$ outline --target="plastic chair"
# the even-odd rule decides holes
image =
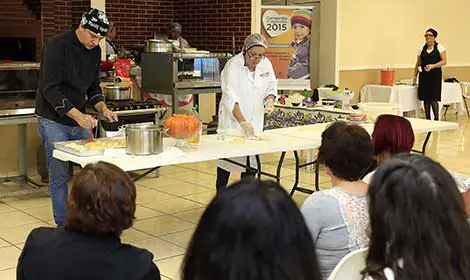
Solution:
[[[462,95],[464,103],[467,113],[467,117],[470,118],[470,115],[467,103],[467,99],[470,99],[470,93],[468,91],[468,87],[470,84],[470,82],[461,82],[460,84],[462,91]]]
[[[328,278],[328,280],[362,280],[363,278],[361,271],[365,268],[366,264],[366,259],[368,248],[364,248],[351,252],[344,257],[342,259],[336,266]]]

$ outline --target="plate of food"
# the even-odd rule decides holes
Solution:
[[[346,117],[347,121],[355,123],[364,123],[368,121],[367,114],[363,113],[353,113],[349,115],[348,114],[347,119]]]

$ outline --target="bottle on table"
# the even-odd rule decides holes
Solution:
[[[345,90],[343,94],[343,110],[349,110],[350,108],[351,91],[347,88],[345,88]]]

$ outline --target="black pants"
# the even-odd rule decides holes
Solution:
[[[219,167],[217,168],[217,172],[216,185],[217,191],[219,191],[227,187],[230,176],[231,173]],[[241,178],[242,180],[249,179],[254,179],[256,174],[256,172],[245,172],[241,173]]]

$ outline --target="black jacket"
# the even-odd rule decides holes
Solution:
[[[125,280],[160,280],[160,273],[157,267],[153,262],[153,255],[146,250],[121,243],[120,239],[115,237],[99,237],[71,231],[64,228],[48,228],[42,227],[32,231],[28,237],[19,260],[17,268],[17,280]]]
[[[40,71],[37,91],[36,96],[36,108],[35,113],[40,116],[70,126],[76,126],[79,125],[65,114],[74,107],[84,113],[87,101],[93,106],[104,99],[99,83],[99,69],[101,58],[101,50],[99,46],[90,50],[86,49],[79,41],[73,29],[54,37],[47,41],[41,52],[41,58]]]

